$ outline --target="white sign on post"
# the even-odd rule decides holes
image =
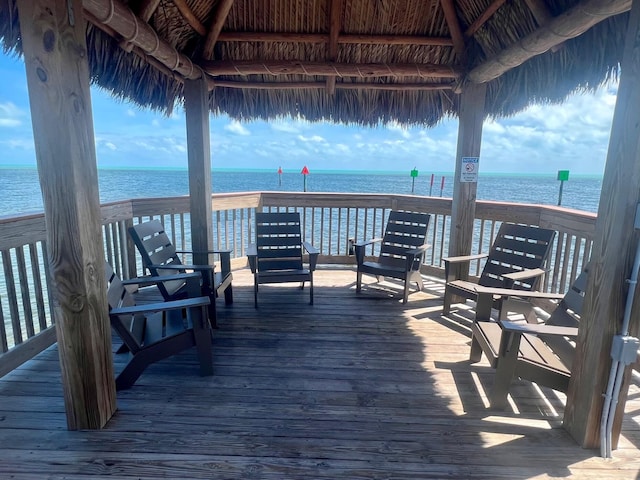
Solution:
[[[462,157],[462,165],[460,183],[477,183],[478,179],[479,157]]]

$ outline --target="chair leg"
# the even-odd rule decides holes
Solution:
[[[224,293],[225,299],[225,305],[229,305],[233,304],[233,293],[232,286],[230,285],[225,289]]]
[[[254,277],[254,308],[257,308],[258,306],[258,301],[257,297],[258,293],[258,282],[256,277]]]
[[[480,361],[483,352],[480,344],[477,339],[475,335],[472,335],[472,340],[470,354],[469,359],[471,363],[476,363]]]
[[[310,282],[310,289],[309,287],[310,293],[310,305],[313,305],[314,301],[313,296],[313,279],[311,279]]]
[[[356,286],[356,292],[360,292],[361,290],[362,276],[362,272],[358,271],[357,273]]]
[[[446,315],[450,313],[452,297],[451,292],[445,287],[444,301],[443,304],[443,315]]]
[[[195,309],[190,312],[191,317],[191,323],[193,326],[193,335],[200,366],[200,376],[209,376],[213,375],[212,348],[212,337],[211,333],[205,324],[204,315],[206,311],[203,307],[200,309]]]
[[[410,281],[407,277],[404,282],[403,297],[403,304],[406,304],[408,300],[408,296],[410,284]]]

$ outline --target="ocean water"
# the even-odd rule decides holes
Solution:
[[[420,174],[413,185],[408,173],[311,172],[307,177],[307,192],[389,193],[400,194],[411,194],[413,189],[415,195],[452,196],[453,174],[435,173],[433,185],[431,185],[431,173]],[[105,202],[131,198],[188,195],[188,174],[187,170],[122,169],[100,169],[99,175],[100,202]],[[552,175],[481,175],[478,182],[477,199],[557,205],[560,182]],[[0,167],[0,216],[11,215],[44,210],[37,169]],[[279,176],[276,172],[239,171],[215,171],[211,174],[214,193],[266,190],[265,191],[303,192],[304,178],[299,172],[286,172]],[[562,206],[593,212],[597,211],[603,178],[596,176],[573,176],[563,186]],[[441,190],[443,176],[445,185]]]

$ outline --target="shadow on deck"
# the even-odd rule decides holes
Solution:
[[[422,293],[410,295],[408,305],[402,305],[400,289],[369,284],[359,296],[355,292],[355,272],[349,269],[320,269],[316,274],[315,306],[308,306],[308,294],[293,286],[262,285],[257,311],[253,306],[252,278],[247,270],[234,272],[234,305],[227,308],[219,301],[219,327],[214,336],[214,377],[199,378],[195,350],[150,366],[132,389],[118,393],[118,411],[103,431],[67,432],[56,348],[51,348],[0,381],[0,478],[47,478],[83,479],[93,475],[119,479],[184,478],[311,478],[315,479],[450,478],[635,478],[640,470],[640,388],[631,387],[623,436],[612,460],[602,460],[596,451],[580,449],[561,427],[563,396],[523,381],[512,388],[511,409],[505,412],[489,411],[485,392],[491,388],[493,373],[487,363],[469,364],[469,311],[460,310],[449,319],[441,317],[443,283],[430,280]],[[117,369],[124,362],[116,355]]]

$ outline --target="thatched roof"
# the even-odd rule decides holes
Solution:
[[[593,90],[618,72],[630,0],[312,0],[82,0],[89,26],[87,34],[92,79],[97,85],[143,106],[169,112],[181,99],[183,79],[204,76],[210,81],[212,111],[241,119],[270,118],[288,115],[370,125],[391,121],[407,124],[433,125],[445,116],[458,115],[460,89],[469,81],[488,82],[486,113],[490,116],[508,116],[533,103],[560,101],[576,90]],[[14,0],[0,1],[0,37],[6,50],[20,51],[19,28]],[[537,49],[548,50],[527,60],[528,51]],[[502,65],[521,62],[511,70]]]

